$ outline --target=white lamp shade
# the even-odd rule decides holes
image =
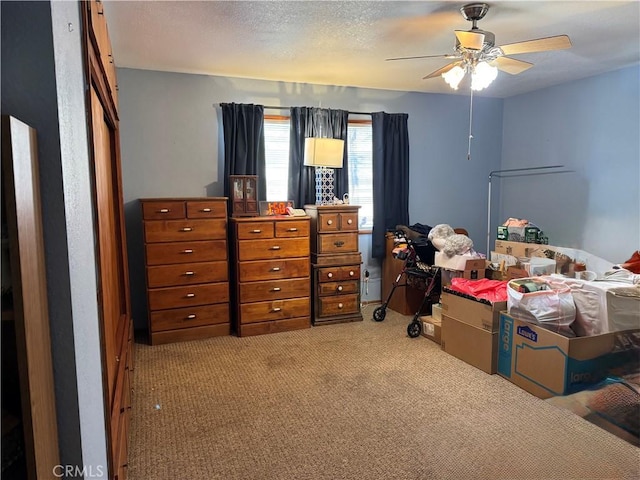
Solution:
[[[343,162],[344,144],[344,140],[328,138],[305,138],[305,145],[304,166],[313,166],[333,168],[342,168]]]

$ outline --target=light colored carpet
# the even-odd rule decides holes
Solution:
[[[441,351],[438,345],[423,337],[412,339],[405,334],[410,318],[389,310],[383,323],[370,321],[373,305],[366,306],[364,322],[315,327],[306,330],[243,338],[232,336],[158,346],[137,344],[129,456],[129,480],[232,479],[298,480],[335,479],[371,480],[382,479],[635,479],[640,477],[640,450],[572,413],[536,398],[497,375],[489,375]]]

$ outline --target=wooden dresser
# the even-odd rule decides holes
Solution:
[[[227,198],[187,198],[141,199],[144,228],[149,334],[151,344],[157,344],[230,334],[227,231]]]
[[[233,259],[235,317],[234,321],[235,331],[238,336],[260,335],[310,327],[310,272],[309,217],[251,217],[251,218],[230,218]]]
[[[313,297],[314,311],[313,324],[318,325],[359,321],[363,319],[360,306],[361,253],[359,252],[358,225],[358,206],[346,205],[329,205],[325,206],[307,205],[305,210],[311,219],[311,244],[313,271]]]

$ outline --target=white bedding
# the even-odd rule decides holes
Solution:
[[[640,285],[617,281],[606,280],[587,281],[567,278],[563,280],[571,289],[576,307],[576,318],[572,328],[578,336],[586,336],[597,335],[609,332],[640,328]]]

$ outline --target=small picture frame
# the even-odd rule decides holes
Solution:
[[[285,201],[260,201],[259,206],[260,216],[269,216],[284,215],[288,215],[287,210],[288,207],[295,208],[294,201],[292,200]]]

